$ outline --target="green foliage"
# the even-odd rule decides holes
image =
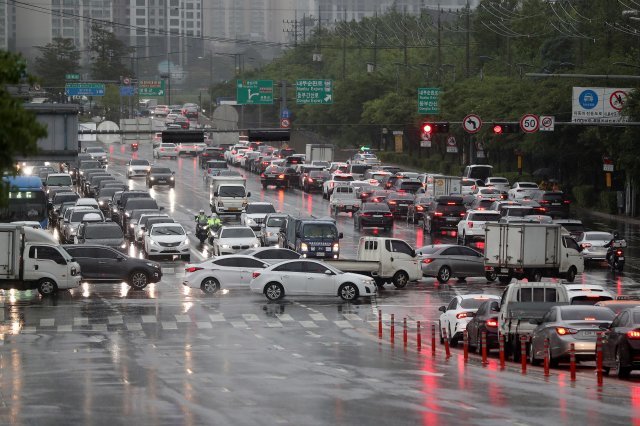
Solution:
[[[607,213],[613,214],[617,214],[617,200],[616,191],[611,191],[605,190],[598,193],[598,200],[597,209]]]
[[[91,73],[93,78],[97,80],[120,80],[120,76],[131,76],[134,74],[124,65],[124,61],[128,59],[132,51],[110,31],[97,24],[93,24],[91,31],[91,37],[88,48],[93,53],[93,61],[91,64]]]
[[[596,200],[596,194],[593,186],[589,185],[579,185],[572,188],[572,194],[576,203],[579,207],[588,208],[593,208],[595,204]]]
[[[64,86],[65,82],[65,74],[78,72],[79,68],[80,53],[74,45],[73,39],[56,37],[52,41],[45,46],[39,46],[40,55],[35,60],[34,72],[42,81],[44,87],[54,87],[59,88]]]
[[[46,127],[38,123],[34,114],[25,110],[20,100],[10,95],[6,88],[7,85],[22,83],[26,80],[34,81],[31,77],[26,75],[26,64],[20,55],[0,50],[0,153],[0,173],[15,173],[15,156],[26,156],[37,152],[37,140],[47,136]],[[5,186],[0,186],[0,205],[5,204],[7,195]]]
[[[119,86],[114,84],[108,84],[105,88],[105,94],[101,101],[103,107],[105,111],[104,114],[106,120],[118,122],[120,118],[120,112],[119,114],[121,100]]]

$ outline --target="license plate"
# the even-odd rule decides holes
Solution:
[[[317,256],[321,257],[325,256],[325,252],[319,251],[317,252]]]
[[[582,332],[581,330],[581,335],[584,336],[596,336],[597,334],[597,332],[596,331],[584,330]]]
[[[559,203],[553,203],[550,205],[557,206],[562,205]]]
[[[622,256],[617,258],[619,259],[617,260],[624,260],[626,259]]]
[[[158,183],[166,183],[166,181],[164,180],[159,180]]]
[[[384,217],[381,215],[373,215],[373,217],[378,218]]]
[[[458,221],[458,218],[447,218],[446,220],[451,222],[456,221]]]
[[[239,211],[239,209],[237,208],[229,208],[228,211]]]
[[[500,272],[503,273],[509,273],[509,269],[507,268],[501,268]]]

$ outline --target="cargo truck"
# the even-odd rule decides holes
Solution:
[[[4,253],[0,257],[0,288],[7,289],[27,290],[35,288],[44,296],[52,295],[63,289],[69,289],[78,287],[81,281],[80,266],[64,249],[51,234],[44,230],[13,224],[0,224],[0,253]]]
[[[221,215],[240,215],[244,212],[251,193],[246,191],[246,179],[241,176],[213,176],[210,180],[210,204],[212,212]]]
[[[333,162],[334,154],[334,146],[331,144],[306,144],[306,163],[312,164],[317,161],[328,162],[330,163]]]
[[[289,215],[285,220],[280,229],[278,237],[278,243],[279,247],[288,248],[299,253],[306,258],[332,258],[336,259],[339,257],[340,247],[339,240],[343,238],[343,234],[337,229],[335,220],[331,218],[323,219],[293,217]]]
[[[424,178],[424,192],[427,197],[436,198],[440,196],[448,196],[454,194],[461,194],[462,187],[461,178],[454,176],[448,176],[433,174],[426,174]]]
[[[568,232],[559,225],[555,224],[520,223],[485,223],[485,272],[495,272],[502,283],[509,283],[513,277],[518,279],[527,278],[531,281],[539,281],[543,276],[563,278],[570,282],[574,281],[576,275],[584,271],[584,261],[578,245]]]

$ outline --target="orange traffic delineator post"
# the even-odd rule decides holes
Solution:
[[[436,352],[436,328],[435,324],[432,324],[431,331],[431,343],[432,355],[435,356]]]
[[[550,356],[549,339],[545,337],[544,342],[544,376],[549,376],[550,374],[549,370],[550,366]]]
[[[383,335],[383,330],[382,315],[382,311],[380,310],[378,310],[378,315],[379,319],[378,324],[378,338],[381,339],[382,339]]]
[[[603,386],[603,363],[602,340],[602,333],[598,333],[597,341],[596,346],[596,364],[597,386]]]
[[[570,380],[572,381],[576,381],[576,363],[575,348],[575,344],[571,342],[570,347]]]
[[[505,368],[505,337],[501,332],[499,335],[499,350],[500,368],[503,369]]]
[[[449,357],[450,359],[451,354],[450,353],[449,341],[449,337],[447,334],[446,328],[445,330],[443,327],[442,332],[442,333],[444,340],[445,352],[447,360]]]
[[[406,317],[404,318],[403,319],[403,344],[406,349],[408,342],[408,338],[407,321]]]
[[[481,337],[482,360],[482,364],[488,364],[488,358],[487,360],[488,355],[487,340],[487,335],[486,331],[483,331]]]
[[[526,351],[527,337],[525,336],[521,336],[520,338],[521,364],[521,368],[522,374],[526,374],[527,370],[527,356]]]
[[[392,312],[391,317],[390,336],[390,341],[392,345],[394,344],[395,336],[395,332],[394,315]]]
[[[421,336],[421,323],[418,319],[417,324],[417,334],[416,339],[417,351],[420,352],[421,350],[422,345]]]
[[[468,362],[468,355],[469,349],[468,334],[467,330],[464,330],[463,335],[463,347],[464,361],[465,363]]]

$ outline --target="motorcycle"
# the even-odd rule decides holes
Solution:
[[[138,143],[132,143],[131,146],[131,151],[135,152],[138,151]]]
[[[622,272],[624,267],[625,259],[624,254],[624,250],[619,247],[612,247],[608,249],[607,258],[607,262],[612,271],[616,272]]]
[[[220,228],[220,225],[216,225],[218,226],[213,226],[208,228],[208,237],[210,244],[213,244],[214,239],[217,232]]]
[[[196,222],[196,236],[199,240],[202,245],[208,237],[208,226],[206,223],[202,223],[198,222],[197,224]]]

